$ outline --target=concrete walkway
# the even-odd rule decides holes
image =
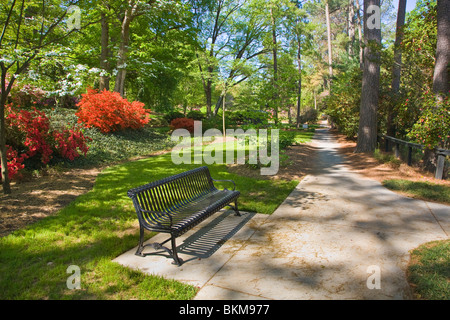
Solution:
[[[243,217],[235,217],[231,211],[221,211],[194,230],[177,240],[181,258],[186,262],[180,267],[173,266],[164,251],[155,253],[152,248],[146,249],[150,254],[144,258],[135,256],[135,248],[115,259],[119,263],[139,270],[192,284],[200,288],[195,299],[274,299],[278,300],[313,299],[410,299],[411,294],[405,275],[410,250],[427,241],[447,239],[450,232],[450,207],[443,205],[403,197],[386,189],[379,183],[353,173],[344,165],[337,151],[338,145],[326,129],[318,129],[313,141],[319,150],[318,173],[306,176],[278,209],[271,216],[244,212]],[[165,235],[159,234],[150,241],[165,239]]]

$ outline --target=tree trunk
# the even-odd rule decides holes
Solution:
[[[394,47],[394,61],[392,71],[392,81],[391,86],[392,104],[388,105],[387,124],[387,135],[394,137],[396,133],[396,129],[393,121],[395,117],[394,110],[394,105],[397,100],[400,87],[401,72],[402,54],[401,47],[401,43],[403,39],[403,29],[405,21],[406,4],[407,0],[399,0],[399,4],[397,17],[396,32],[396,37]]]
[[[301,96],[302,74],[301,55],[301,40],[299,35],[298,37],[298,50],[297,55],[298,65],[298,69],[299,77],[298,84],[297,103],[296,126],[298,130],[300,123],[301,101]]]
[[[7,87],[6,82],[7,71],[2,62],[1,69],[1,84],[0,91],[1,89],[0,98],[0,152],[1,168],[1,172],[0,176],[2,181],[3,190],[4,194],[10,194],[11,192],[9,175],[8,174],[7,161],[6,138],[6,129],[5,112],[5,108],[8,96],[11,90],[13,84],[16,78],[12,76]]]
[[[273,9],[272,7],[270,11],[271,15],[272,30],[272,34],[273,50],[272,48],[273,56],[273,69],[274,73],[273,80],[273,89],[274,91],[273,96],[273,102],[274,116],[275,124],[279,123],[278,122],[278,76],[277,55],[277,44],[276,27],[276,23],[275,18],[273,13]]]
[[[8,174],[7,161],[6,139],[5,106],[7,93],[5,95],[3,90],[2,90],[0,102],[0,149],[1,171],[1,176],[3,188],[3,191],[6,195],[11,193],[10,183]]]
[[[330,17],[329,12],[329,8],[328,1],[326,1],[325,6],[326,21],[327,31],[328,54],[329,76],[329,81],[328,85],[331,92],[332,79],[333,75],[332,60],[332,53],[331,34]]]
[[[348,17],[348,36],[349,40],[348,49],[348,55],[352,57],[354,53],[353,46],[355,39],[355,29],[354,14],[355,16],[354,7],[354,0],[349,0]]]
[[[128,5],[124,13],[124,17],[121,24],[121,40],[118,52],[117,68],[118,70],[114,91],[120,93],[123,98],[125,94],[125,81],[127,70],[127,56],[130,38],[129,31],[130,33],[130,25],[134,18],[138,15],[139,1],[129,0]],[[153,1],[149,1],[149,3],[153,3]]]
[[[372,152],[376,149],[377,135],[377,115],[379,95],[380,69],[380,56],[381,34],[381,29],[376,27],[368,28],[367,23],[369,16],[366,9],[371,5],[380,6],[380,0],[364,0],[364,38],[365,42],[364,55],[364,66],[362,84],[362,89],[360,109],[360,115],[357,144],[355,152]]]
[[[122,22],[121,31],[121,42],[119,47],[118,56],[117,66],[118,72],[116,78],[115,86],[114,91],[119,93],[123,98],[125,91],[125,81],[126,75],[127,69],[126,71],[127,56],[129,41],[129,31],[131,20],[131,7],[124,12],[126,13]]]
[[[109,53],[108,45],[109,41],[109,23],[105,13],[101,13],[101,48],[100,63],[100,67],[102,74],[107,73],[107,75],[100,75],[99,84],[99,92],[103,91],[104,89],[109,90],[109,86],[110,78],[109,74],[110,71],[110,66],[108,61]]]
[[[206,81],[206,87],[203,89],[205,90],[207,113],[207,117],[210,118],[212,117],[212,84],[213,68],[212,66],[208,66],[207,71],[208,69],[208,78]]]
[[[436,56],[436,60],[433,78],[433,90],[439,101],[445,96],[449,96],[450,84],[450,12],[450,0],[437,0],[437,37]]]
[[[363,53],[363,40],[362,36],[361,17],[359,0],[356,0],[357,21],[358,32],[359,40],[359,56],[360,64],[360,68],[362,71],[364,67],[363,58],[364,58]]]

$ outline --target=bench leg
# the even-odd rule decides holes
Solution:
[[[240,211],[239,213],[237,202],[237,198],[234,203],[234,206],[230,204],[229,205],[235,212],[235,216],[241,216]]]
[[[183,260],[182,259],[178,257],[177,252],[175,237],[173,236],[171,236],[172,254],[171,254],[174,260],[175,261],[171,263],[176,265],[181,266],[183,262]]]
[[[171,263],[180,266],[182,265],[183,261],[182,259],[178,257],[177,252],[176,246],[175,237],[171,235],[171,238],[164,241],[165,242],[159,243],[152,243],[144,245],[144,228],[140,227],[140,235],[139,244],[136,252],[135,255],[143,257],[145,257],[145,254],[141,252],[143,251],[145,247],[149,246],[153,248],[155,250],[164,250],[175,260]],[[164,246],[162,245],[165,243],[170,240],[171,240],[172,250],[171,250]]]
[[[142,256],[142,257],[145,256],[142,252],[144,248],[143,241],[144,243],[144,229],[141,225],[140,227],[140,235],[138,248],[135,254],[135,255]]]

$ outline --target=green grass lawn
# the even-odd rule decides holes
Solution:
[[[413,197],[422,199],[427,200],[435,201],[443,203],[450,204],[450,187],[445,185],[435,184],[428,182],[413,181],[398,179],[392,179],[383,181],[383,185],[389,189],[403,192]]]
[[[415,297],[418,299],[429,300],[450,300],[450,240],[431,242],[424,244],[411,252],[411,261],[408,270],[408,280],[412,285]]]
[[[110,261],[120,254],[136,246],[138,241],[138,223],[131,201],[126,194],[129,189],[161,178],[179,173],[200,166],[192,164],[174,165],[171,159],[171,153],[150,157],[141,160],[123,163],[106,169],[99,175],[92,190],[78,198],[54,216],[48,217],[0,239],[0,299],[191,299],[197,291],[195,287],[130,270]],[[228,172],[225,165],[214,164],[209,166],[213,179],[233,179],[241,193],[239,202],[241,210],[270,214],[274,211],[296,186],[298,181],[268,180],[239,176]],[[71,275],[65,272],[70,265],[79,266],[81,271],[81,290],[69,290],[66,285],[67,278]]]

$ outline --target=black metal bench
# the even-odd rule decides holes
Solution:
[[[126,193],[131,198],[139,220],[140,228],[140,234],[139,245],[135,255],[146,256],[142,252],[145,246],[151,246],[157,250],[163,249],[173,257],[174,263],[180,266],[183,262],[178,256],[175,239],[226,206],[230,207],[240,216],[237,203],[240,192],[235,190],[235,183],[231,180],[218,180],[212,179],[208,168],[204,166],[156,181],[130,190]],[[144,246],[144,229],[151,231],[171,234],[170,238],[161,243],[152,243]],[[225,181],[233,183],[233,190],[224,189],[219,191],[214,185],[213,181]],[[170,239],[172,250],[163,246]]]

